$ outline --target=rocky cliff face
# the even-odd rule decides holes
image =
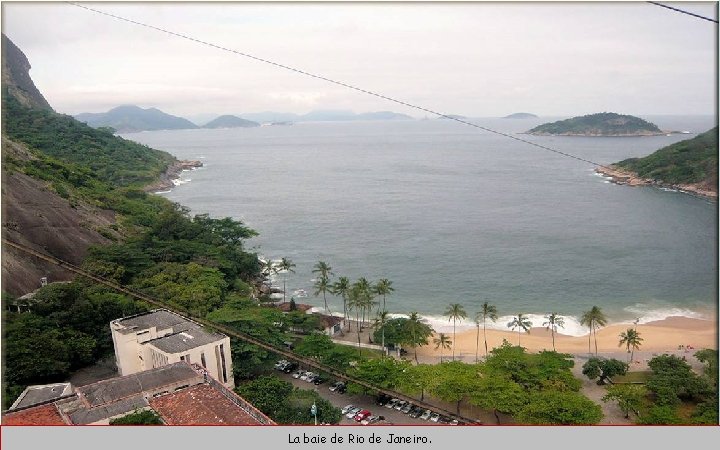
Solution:
[[[2,86],[8,89],[8,93],[18,99],[20,103],[27,107],[44,109],[52,111],[52,108],[34,84],[29,74],[30,64],[24,53],[8,38],[3,33],[2,38]]]
[[[3,163],[2,178],[2,237],[77,264],[83,260],[90,245],[110,242],[100,232],[114,222],[114,214],[110,211],[101,210],[80,202],[71,203],[57,194],[45,182],[22,173],[6,170],[7,165]],[[3,245],[2,252],[2,290],[18,296],[40,287],[40,277],[48,277],[48,281],[60,281],[72,279],[72,275],[58,267]],[[22,52],[7,38],[2,35],[2,87],[27,107],[53,110],[32,82],[28,72],[30,65]],[[32,149],[2,136],[2,157],[26,161],[36,158]]]

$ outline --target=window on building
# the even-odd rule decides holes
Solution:
[[[227,373],[225,357],[224,350],[224,344],[220,344],[220,354],[222,370],[222,378],[224,383],[227,383]]]

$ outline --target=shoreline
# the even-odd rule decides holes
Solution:
[[[705,348],[718,349],[718,341],[717,322],[713,320],[697,319],[678,316],[674,316],[661,320],[637,325],[637,331],[643,341],[638,353],[675,353],[680,351],[691,356],[695,351]],[[618,345],[620,333],[630,328],[635,328],[634,324],[612,324],[597,330],[597,344],[599,353],[612,354],[625,353],[625,348]],[[530,328],[530,333],[520,333],[520,344],[530,352],[536,352],[553,349],[551,332],[544,328]],[[588,355],[588,335],[576,336],[555,333],[555,347],[558,352],[580,355]],[[474,359],[476,348],[477,330],[468,330],[457,333],[455,347],[456,355],[470,356]],[[500,346],[505,339],[513,345],[518,345],[518,332],[507,330],[487,329],[488,349]],[[435,350],[433,343],[423,347],[418,347],[418,356],[439,358],[439,350]],[[480,332],[480,355],[484,355],[484,342],[482,326]],[[590,351],[595,352],[595,342],[593,337],[590,341]],[[681,345],[688,348],[688,353],[684,352],[685,348],[679,349]],[[447,356],[452,352],[447,350],[442,355]],[[452,332],[446,333],[452,340]]]
[[[174,181],[179,179],[182,172],[186,170],[193,170],[200,167],[203,167],[203,162],[196,160],[178,160],[167,167],[165,171],[160,175],[159,180],[144,187],[143,190],[149,193],[157,193],[173,189],[176,185]]]
[[[619,168],[613,164],[608,166],[600,166],[595,168],[595,172],[611,179],[610,181],[618,185],[639,186],[651,186],[659,188],[669,189],[695,196],[706,199],[714,200],[718,200],[718,192],[708,190],[694,184],[680,184],[676,185],[665,183],[652,179],[639,177],[636,173]]]

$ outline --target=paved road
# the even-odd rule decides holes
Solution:
[[[381,415],[385,417],[385,422],[378,422],[378,425],[387,424],[432,425],[439,425],[436,423],[414,418],[397,410],[388,408],[375,404],[375,396],[341,394],[329,391],[332,382],[327,382],[317,386],[302,380],[293,378],[290,374],[275,371],[279,377],[290,382],[295,386],[302,389],[312,389],[319,393],[319,395],[327,400],[336,407],[341,408],[349,404],[371,411],[375,415]],[[339,424],[348,425],[361,425],[353,419],[348,419],[344,416]]]

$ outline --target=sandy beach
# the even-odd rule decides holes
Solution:
[[[718,338],[716,321],[678,317],[670,317],[663,320],[637,325],[637,330],[643,340],[640,350],[640,355],[651,353],[686,353],[679,349],[680,345],[693,348],[688,353],[704,348],[717,348]],[[631,324],[613,324],[597,331],[598,353],[625,353],[625,348],[618,345],[620,333],[634,326]],[[532,328],[529,333],[521,333],[520,338],[520,345],[532,352],[552,349],[551,332],[543,328]],[[571,336],[555,333],[555,345],[557,351],[580,355],[588,355],[588,336]],[[477,332],[473,330],[457,333],[455,353],[465,360],[475,356]],[[514,345],[518,345],[518,332],[487,329],[488,349],[502,344],[504,338]],[[440,352],[434,349],[434,344],[418,348],[418,356],[439,358]],[[481,327],[480,334],[480,356],[484,354],[483,332]],[[591,338],[591,350],[595,352],[595,341]],[[446,349],[444,356],[449,355]]]

